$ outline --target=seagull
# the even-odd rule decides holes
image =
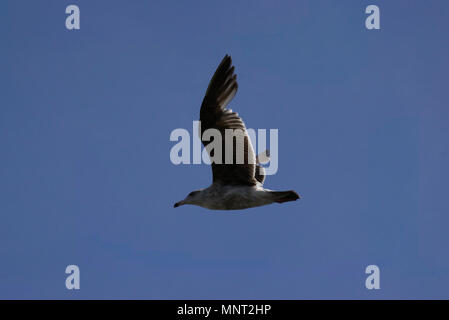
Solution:
[[[267,205],[273,203],[282,203],[296,200],[301,197],[294,191],[275,191],[263,188],[263,184],[265,180],[265,172],[261,164],[268,161],[269,154],[268,150],[256,157],[244,123],[238,114],[227,108],[228,103],[234,98],[238,88],[231,57],[227,54],[219,65],[209,84],[200,109],[201,137],[206,130],[215,129],[219,131],[222,137],[225,137],[225,131],[230,129],[241,134],[244,142],[243,149],[244,158],[248,161],[236,162],[237,145],[231,140],[222,139],[222,145],[223,155],[217,160],[225,160],[226,144],[232,143],[233,157],[231,162],[213,160],[215,150],[209,150],[208,146],[214,141],[205,141],[201,139],[211,159],[211,163],[213,178],[212,184],[207,188],[190,192],[185,199],[174,204],[175,208],[184,205],[194,205],[213,210],[238,210]]]

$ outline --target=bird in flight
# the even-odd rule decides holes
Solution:
[[[230,55],[226,55],[221,62],[211,80],[202,103],[200,111],[201,137],[206,130],[211,129],[218,130],[222,137],[226,137],[225,132],[230,130],[234,132],[237,141],[239,136],[243,144],[234,143],[234,137],[227,139],[222,139],[221,145],[222,155],[215,154],[216,150],[207,147],[214,141],[205,141],[201,139],[211,159],[213,182],[208,188],[193,191],[183,200],[175,203],[174,208],[187,204],[195,205],[214,210],[235,210],[261,206],[273,203],[282,203],[299,199],[299,195],[294,191],[275,191],[263,188],[265,177],[265,172],[261,164],[267,156],[267,152],[256,157],[244,123],[238,114],[226,107],[236,94],[238,87]],[[244,161],[236,161],[239,150],[243,152]],[[232,151],[231,161],[226,161],[226,155],[230,147]]]

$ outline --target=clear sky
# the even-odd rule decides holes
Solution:
[[[0,2],[0,98],[0,298],[76,299],[80,298],[197,299],[410,298],[449,298],[449,111],[448,107],[449,1],[335,1],[331,0],[281,1],[22,1],[4,0]],[[266,188],[297,191],[303,197],[299,201],[231,212],[215,212],[190,205],[174,209],[172,204],[184,198],[190,191],[210,185],[211,171],[208,165],[173,165],[170,161],[170,132],[177,127],[191,130],[192,120],[198,120],[200,104],[211,76],[226,52],[232,55],[240,88],[230,107],[240,114],[249,128],[279,129],[279,171],[266,179]],[[71,292],[65,288],[65,268],[72,263],[81,269],[81,290]],[[65,29],[65,7],[71,3],[81,7],[81,30]],[[380,6],[381,30],[365,29],[365,7],[371,3]],[[372,264],[379,265],[381,290],[365,289],[365,267]]]

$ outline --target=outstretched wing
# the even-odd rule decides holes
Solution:
[[[255,178],[255,158],[254,151],[247,133],[245,125],[241,118],[234,112],[226,107],[236,94],[238,87],[230,55],[226,55],[218,67],[210,82],[201,106],[200,114],[201,128],[201,137],[205,130],[212,128],[216,129],[221,133],[222,141],[222,147],[221,164],[212,161],[213,182],[218,182],[231,185],[254,185],[258,182]],[[237,152],[237,141],[233,139],[225,139],[225,129],[233,129],[236,135],[243,139],[243,146],[244,164],[237,164],[236,158]],[[233,155],[232,164],[225,164],[227,144],[229,149],[232,142]],[[203,141],[204,146],[206,147],[213,141]],[[213,156],[213,154],[208,155]]]

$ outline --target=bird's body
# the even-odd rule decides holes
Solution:
[[[218,67],[208,86],[200,111],[201,137],[207,129],[214,129],[220,133],[222,138],[221,153],[216,153],[215,149],[210,147],[214,141],[202,141],[211,158],[211,164],[213,176],[213,182],[210,187],[192,192],[183,200],[176,203],[175,207],[186,204],[191,204],[214,210],[237,210],[266,205],[274,202],[281,203],[300,199],[296,191],[274,191],[262,188],[265,178],[265,172],[259,161],[260,156],[256,157],[243,121],[236,113],[226,107],[235,95],[238,87],[230,56],[226,55]],[[232,163],[227,162],[226,151],[232,143]],[[227,130],[231,130],[237,136],[234,144],[234,137],[225,140]],[[243,163],[236,160],[239,152],[243,154]],[[242,145],[237,142],[238,138],[242,139]],[[267,153],[264,158],[268,157]]]
[[[224,185],[220,183],[214,183],[209,187],[200,191],[193,204],[212,210],[234,210],[243,209],[265,205],[273,202],[273,198],[268,190],[265,190],[260,184],[253,186],[240,185],[236,186]]]

